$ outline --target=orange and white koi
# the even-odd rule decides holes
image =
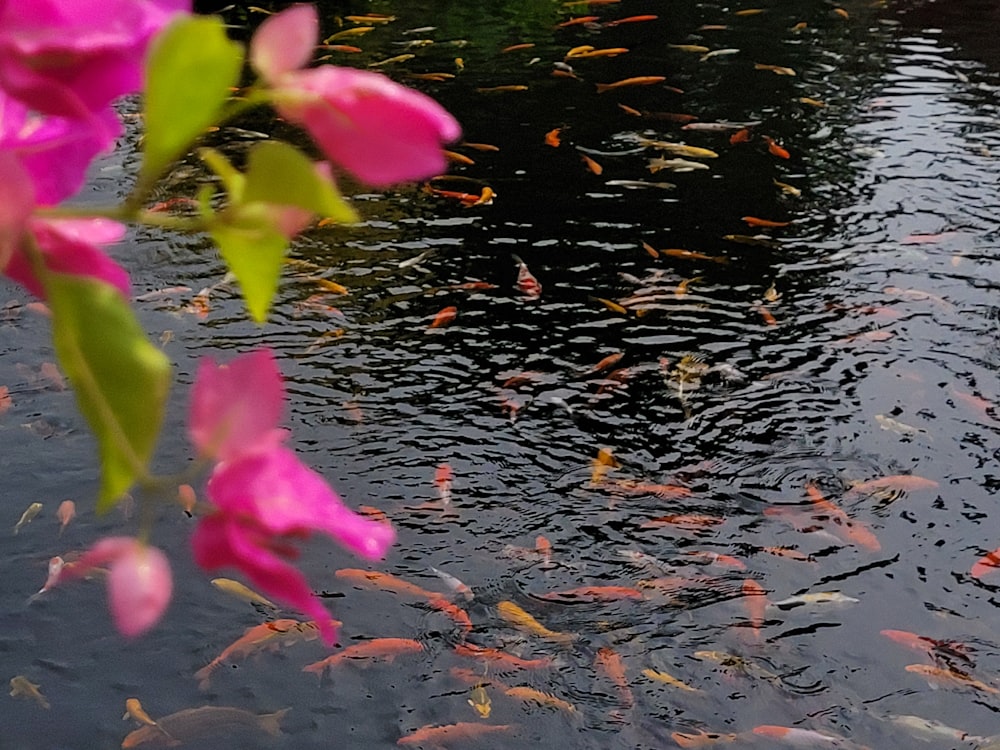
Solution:
[[[757,735],[781,740],[795,747],[803,748],[828,747],[841,748],[845,750],[849,748],[861,748],[844,737],[822,733],[817,731],[798,728],[794,728],[772,725],[761,725],[753,728],[752,732]]]
[[[433,567],[429,569],[441,579],[452,593],[461,597],[468,602],[474,600],[474,594],[470,587],[456,577],[448,573]]]
[[[348,581],[354,585],[369,589],[375,589],[424,599],[443,598],[442,594],[430,591],[390,574],[379,571],[373,571],[346,568],[335,571],[335,576],[339,579]]]
[[[768,136],[762,136],[762,139],[767,143],[769,152],[775,156],[784,159],[790,159],[790,153],[772,138]]]

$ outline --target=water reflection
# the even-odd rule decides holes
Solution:
[[[154,717],[205,703],[267,713],[291,706],[281,738],[240,737],[239,747],[389,747],[422,725],[471,722],[512,728],[446,746],[492,747],[569,742],[580,748],[672,746],[671,733],[719,732],[734,747],[771,747],[777,738],[752,728],[770,724],[837,735],[871,747],[900,746],[921,730],[886,717],[919,715],[983,736],[998,734],[993,693],[953,682],[934,693],[910,664],[959,669],[992,687],[994,586],[968,578],[971,562],[998,543],[988,516],[996,489],[998,335],[995,200],[996,77],[932,31],[898,26],[865,7],[774,2],[764,14],[739,16],[715,3],[652,9],[639,3],[593,11],[603,20],[653,12],[661,18],[603,29],[552,28],[570,14],[550,4],[378,6],[401,18],[367,37],[359,64],[387,59],[416,38],[435,39],[408,62],[410,72],[462,71],[444,82],[416,82],[456,112],[470,141],[496,144],[498,152],[456,147],[475,161],[452,171],[497,190],[493,205],[465,208],[411,186],[386,194],[354,191],[362,226],[311,230],[299,243],[270,325],[260,330],[242,320],[237,294],[201,242],[170,245],[142,236],[137,284],[143,291],[181,283],[192,290],[166,302],[139,303],[149,330],[174,335],[165,345],[186,385],[199,354],[266,344],[280,351],[289,384],[295,445],[354,505],[376,506],[393,520],[401,539],[383,569],[431,591],[443,591],[436,567],[472,586],[471,633],[431,600],[349,584],[332,573],[357,562],[324,545],[311,548],[303,566],[343,623],[342,646],[377,638],[414,638],[424,647],[386,664],[358,660],[335,667],[320,683],[300,669],[326,655],[319,643],[305,642],[231,663],[202,694],[191,675],[267,614],[221,596],[177,554],[178,601],[153,637],[124,646],[111,634],[93,582],[23,606],[42,582],[48,557],[129,525],[119,516],[82,515],[59,540],[52,515],[41,515],[9,544],[0,662],[41,685],[54,709],[11,701],[10,747],[117,747],[128,730],[117,718],[126,697],[138,694]],[[13,521],[35,496],[48,505],[91,485],[90,448],[67,397],[31,381],[49,352],[38,344],[42,321],[21,308],[4,327],[8,356],[0,365],[15,401],[1,426],[31,449],[8,453],[9,482],[25,490],[6,504]],[[635,135],[716,150],[708,170],[652,175]],[[730,133],[684,131],[670,119],[630,114],[618,104],[640,112],[693,113],[703,120],[760,121],[749,144],[729,144]],[[580,44],[628,47],[629,55],[574,63],[579,80],[552,78],[550,63]],[[520,606],[550,630],[580,635],[569,647],[527,633],[500,614],[502,601]],[[902,629],[966,647],[915,654],[879,634]],[[660,74],[685,93],[645,86],[597,95],[593,83]],[[516,289],[516,253],[544,286],[540,300],[526,300]],[[525,669],[457,649],[462,643],[549,665]],[[184,546],[191,521],[169,517],[159,530],[165,545]],[[581,594],[553,601],[545,596],[583,586],[638,590],[642,596]],[[449,507],[442,506],[433,479],[443,461],[455,471]],[[123,191],[111,166],[95,175],[91,197]],[[539,690],[573,705],[576,711],[507,693],[514,686]],[[467,702],[477,684],[491,696],[491,716],[483,720]],[[741,50],[706,60],[667,43]],[[596,483],[592,461],[603,446],[618,464]],[[897,474],[924,477],[934,485],[860,484]],[[677,188],[632,190],[613,181],[662,179]],[[785,228],[747,228],[743,215],[793,223]],[[530,91],[484,95],[475,88],[523,83]],[[350,294],[329,294],[312,280],[319,275],[342,283]],[[436,312],[456,306],[454,323],[428,331]],[[835,590],[848,600],[777,601]],[[789,160],[771,153],[759,135],[770,135],[790,151]],[[181,392],[167,434],[183,435]],[[212,289],[204,318],[189,303],[203,289]],[[164,462],[187,455],[180,440],[167,440]],[[752,68],[755,62],[793,67],[795,77]],[[20,425],[69,419],[48,433]],[[581,152],[603,164],[601,176],[586,169]],[[750,245],[724,236],[759,234],[767,239]],[[562,145],[546,146],[543,136],[559,126]],[[502,54],[497,51],[520,41],[536,47]],[[929,747],[970,746],[938,737]]]

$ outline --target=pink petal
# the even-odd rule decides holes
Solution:
[[[250,42],[249,58],[252,67],[266,81],[273,81],[283,74],[304,67],[310,60],[319,37],[319,25],[315,7],[300,3],[269,17],[258,27]]]
[[[287,73],[275,86],[278,111],[283,117],[305,128],[329,158],[367,183],[378,186],[432,176],[444,171],[446,164],[441,149],[442,143],[457,139],[461,133],[458,123],[434,100],[417,91],[400,85],[377,73],[333,66]]]
[[[95,245],[119,239],[124,236],[125,226],[107,219],[61,220],[31,219],[28,224],[49,269],[56,272],[95,278],[118,288],[127,297],[130,287],[128,274]],[[23,253],[16,252],[4,270],[6,275],[20,283],[37,296],[44,298],[44,290]]]
[[[104,108],[121,95],[139,90],[142,84],[145,53],[150,39],[176,15],[190,10],[190,0],[33,0],[26,2],[19,1],[0,3],[0,86],[39,112],[77,118]]]
[[[199,366],[191,396],[188,427],[190,439],[202,455],[215,457],[221,460],[230,460],[246,453],[265,449],[283,439],[285,432],[275,429],[283,411],[285,394],[280,372],[271,349],[262,349],[238,357],[227,365],[218,365],[210,358],[204,358]]]
[[[172,589],[172,578],[169,562],[162,551],[135,541],[132,547],[119,556],[111,565],[108,580],[109,603],[113,620],[120,633],[126,637],[133,638],[143,634],[159,621],[171,599]]]
[[[395,533],[388,524],[366,518],[346,508],[321,475],[303,465],[292,451],[282,446],[218,465],[207,485],[207,494],[221,511],[250,518],[264,530],[272,534],[308,534],[314,531],[323,532],[357,554],[370,559],[381,558],[394,541]]]
[[[314,595],[300,571],[278,558],[270,549],[265,534],[250,523],[244,523],[221,514],[215,514],[201,519],[192,537],[194,559],[198,565],[210,571],[222,567],[233,567],[241,571],[261,591],[314,618],[326,645],[334,645],[336,634],[330,615]]]
[[[30,176],[17,159],[8,152],[0,151],[0,268],[5,267],[20,244],[28,219],[34,208],[34,189]]]

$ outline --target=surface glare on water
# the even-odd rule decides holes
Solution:
[[[0,673],[38,682],[53,709],[4,698],[1,748],[113,748],[133,726],[119,720],[125,699],[137,695],[153,718],[207,703],[267,713],[291,706],[282,735],[211,738],[190,747],[385,748],[424,724],[511,724],[511,732],[449,743],[449,747],[659,748],[672,746],[671,732],[739,733],[733,747],[771,747],[780,743],[750,731],[761,724],[815,730],[870,747],[911,747],[917,738],[885,717],[916,714],[984,737],[1000,734],[995,693],[945,685],[935,692],[908,664],[957,669],[993,688],[1000,663],[995,632],[997,579],[976,582],[967,571],[1000,537],[995,521],[1000,387],[996,61],[963,52],[975,15],[938,30],[928,13],[844,4],[846,19],[822,3],[763,2],[764,14],[735,16],[736,6],[635,0],[589,10],[541,3],[472,4],[390,3],[325,9],[324,37],[338,30],[334,15],[375,11],[400,17],[358,43],[366,52],[341,61],[362,66],[398,55],[413,38],[435,40],[385,73],[435,95],[462,121],[467,141],[495,144],[497,153],[454,146],[476,162],[451,171],[498,192],[494,204],[467,209],[408,185],[383,194],[345,185],[364,220],[358,227],[311,229],[296,243],[290,267],[268,326],[249,324],[214,255],[204,244],[137,233],[121,255],[132,267],[137,294],[180,284],[191,290],[137,304],[145,324],[177,364],[179,385],[160,454],[165,470],[187,460],[182,417],[197,356],[224,359],[258,345],[276,349],[287,380],[293,445],[354,506],[376,506],[393,520],[400,542],[380,568],[431,591],[447,591],[432,566],[472,586],[470,642],[528,659],[553,658],[548,669],[518,671],[455,654],[462,628],[422,599],[351,586],[333,572],[360,563],[324,541],[309,545],[301,565],[342,625],[342,646],[377,637],[416,638],[425,648],[388,664],[353,661],[319,681],[300,669],[328,655],[316,640],[221,667],[204,694],[191,675],[268,614],[219,593],[191,563],[185,546],[193,521],[166,512],[155,533],[176,567],[176,599],[162,625],[141,641],[125,644],[110,630],[99,579],[59,589],[26,606],[53,555],[84,548],[100,535],[133,533],[136,520],[86,511],[96,485],[90,441],[68,395],[38,376],[40,363],[53,359],[40,317],[5,307],[0,377],[15,401],[0,423],[7,434],[5,515],[12,526],[30,501],[44,502],[44,512],[4,545]],[[716,150],[707,170],[653,173],[635,135]],[[627,114],[618,104],[649,112],[692,113],[704,121],[759,121],[750,144],[729,144],[729,134],[681,130],[676,122]],[[859,602],[768,608],[755,635],[748,578],[775,600],[837,590]],[[553,631],[578,634],[572,648],[521,632],[499,614],[499,602],[512,601]],[[631,50],[616,58],[570,61],[581,80],[550,77],[551,63],[582,44]],[[644,595],[607,602],[545,600],[542,595],[583,586],[635,587]],[[122,157],[96,167],[86,201],[121,198]],[[966,645],[938,648],[935,660],[883,638],[885,628]],[[851,491],[855,483],[905,473],[937,481],[937,488]],[[575,14],[608,20],[658,13],[658,20],[598,29],[552,27]],[[498,683],[542,690],[576,706],[574,713],[505,695]],[[661,74],[684,94],[651,85],[596,94],[594,83]],[[536,302],[517,292],[515,253],[544,287]],[[76,498],[80,515],[59,538],[53,510],[64,497]],[[445,461],[454,471],[450,506],[441,506],[433,479]],[[621,657],[631,701],[600,662],[609,648]],[[467,703],[478,674],[492,700],[484,720]],[[239,155],[255,136],[223,130],[216,145]],[[191,191],[194,162],[180,166],[165,196]],[[619,463],[595,486],[592,461],[603,446]],[[705,61],[669,43],[740,49]],[[456,72],[456,56],[465,68],[443,83],[413,82],[404,72]],[[329,277],[351,291],[319,299],[311,275]],[[450,305],[459,313],[451,325],[427,331],[434,314]],[[183,311],[204,288],[210,290],[207,317]],[[810,507],[808,484],[847,515]],[[709,259],[646,254],[643,241],[656,249],[688,249]],[[794,223],[775,229],[747,228],[746,215]],[[668,673],[700,693],[654,681],[643,669]],[[792,153],[787,161],[769,154],[761,135],[772,136]],[[623,187],[619,179],[676,183],[674,189]],[[476,88],[528,84],[528,92],[478,93]],[[754,62],[792,67],[795,77],[754,69]],[[289,135],[280,123],[251,122],[245,128]],[[739,244],[723,236],[761,234],[764,244]],[[601,176],[587,170],[581,151],[604,166]],[[620,351],[621,360],[601,373],[593,366]],[[543,142],[553,128],[563,128],[558,149]],[[801,198],[782,193],[773,180],[801,188]],[[490,289],[455,289],[473,279],[490,282]],[[540,535],[551,543],[551,560],[535,548]],[[972,746],[936,738],[925,747]],[[722,664],[699,652],[727,652]],[[501,54],[519,41],[536,47]],[[626,305],[624,315],[597,298]]]

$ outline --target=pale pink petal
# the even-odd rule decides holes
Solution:
[[[272,81],[283,74],[303,67],[310,61],[319,36],[319,25],[315,7],[300,3],[269,17],[258,28],[250,41],[249,58],[252,68],[266,81]]]
[[[276,429],[282,413],[285,395],[282,379],[273,354],[269,349],[262,349],[238,357],[227,365],[218,365],[210,358],[204,358],[199,366],[191,396],[188,427],[190,439],[202,455],[229,461],[244,453],[265,449],[284,438],[285,432]]]
[[[288,73],[275,83],[276,106],[283,117],[305,128],[329,158],[367,183],[378,186],[432,176],[444,171],[446,164],[441,148],[442,144],[457,139],[461,133],[458,123],[433,99],[417,91],[400,85],[377,73],[333,66],[324,67]]]
[[[395,533],[389,525],[364,517],[346,508],[321,475],[303,465],[292,451],[280,445],[269,450],[252,454],[235,461],[219,464],[208,482],[207,495],[222,512],[251,518],[264,530],[272,534],[308,534],[313,531],[323,532],[357,554],[370,559],[381,558],[394,541]]]
[[[332,646],[336,639],[336,632],[330,615],[314,595],[304,577],[297,569],[280,559],[274,552],[275,547],[267,543],[267,537],[250,523],[244,523],[218,513],[201,519],[192,537],[193,556],[198,565],[210,571],[222,567],[233,567],[242,572],[262,592],[295,608],[314,619],[326,644]]]
[[[129,295],[130,284],[127,272],[101,251],[95,243],[104,243],[124,236],[125,226],[106,219],[68,220],[53,220],[31,219],[28,226],[43,256],[48,269],[56,272],[95,278],[118,288],[125,296]],[[37,296],[44,298],[44,289],[37,279],[29,262],[22,252],[15,252],[4,270],[6,275],[20,283]]]
[[[134,540],[132,546],[111,563],[108,579],[109,603],[113,620],[119,632],[126,637],[133,638],[143,634],[159,621],[171,599],[172,589],[172,577],[169,563],[163,552]]]

